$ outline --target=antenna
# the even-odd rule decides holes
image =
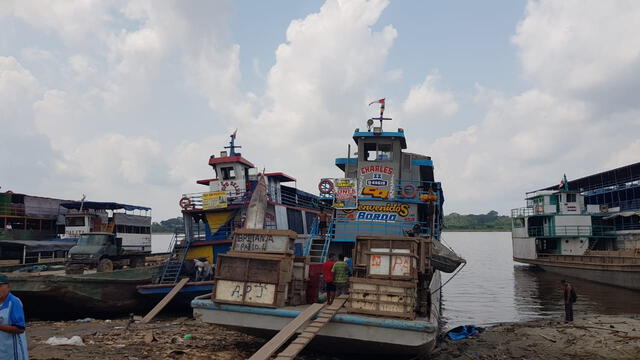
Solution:
[[[231,145],[223,147],[226,149],[230,149],[230,155],[228,156],[241,156],[241,153],[234,152],[237,147],[238,149],[242,147],[243,146],[237,146],[234,144],[237,132],[237,128],[230,136],[230,144]]]

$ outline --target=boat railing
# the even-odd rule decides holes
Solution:
[[[430,229],[427,223],[414,221],[361,221],[340,217],[334,219],[329,227],[328,234],[333,241],[342,242],[351,242],[355,241],[356,236],[363,235],[386,236],[394,235],[397,236],[405,236],[409,233],[419,232],[416,235],[428,236],[430,233]]]
[[[595,255],[591,254],[577,255],[544,254],[543,254],[538,253],[538,259],[556,262],[566,262],[586,264],[598,264],[621,265],[640,265],[640,257],[628,256]]]
[[[297,192],[287,191],[281,191],[280,194],[281,203],[285,205],[300,207],[311,208],[315,209],[319,208],[318,201],[317,197],[301,194]]]
[[[511,212],[511,216],[512,218],[519,217],[523,217],[530,216],[536,213],[534,208],[532,207],[522,207],[520,208],[512,209]]]
[[[62,210],[57,207],[37,206],[25,206],[24,204],[8,203],[0,203],[0,216],[10,216],[23,217],[25,216],[47,218],[55,218],[58,214],[67,212],[63,208]]]
[[[628,200],[609,202],[604,203],[608,209],[617,208],[621,211],[636,210],[640,209],[640,199],[631,199],[633,200]]]
[[[528,237],[583,237],[614,236],[610,234],[616,229],[612,226],[600,225],[561,225],[555,226],[548,225],[544,226],[530,226],[528,229]]]
[[[235,192],[237,191],[229,191],[227,198],[227,205],[240,205],[244,204],[249,201],[252,193],[251,191]],[[183,194],[181,198],[188,198],[190,204],[187,210],[204,210],[203,205],[203,195],[211,192],[200,192],[198,193],[191,193]]]

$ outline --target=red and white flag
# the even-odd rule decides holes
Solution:
[[[385,98],[381,99],[380,99],[376,101],[371,101],[373,102],[369,103],[369,106],[375,103],[385,104]]]

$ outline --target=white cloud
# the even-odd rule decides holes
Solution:
[[[427,76],[422,84],[417,85],[412,88],[407,98],[402,104],[403,115],[409,119],[418,119],[422,121],[432,121],[443,120],[452,116],[457,113],[459,107],[452,92],[448,91],[440,91],[436,88],[442,77],[436,73]]]

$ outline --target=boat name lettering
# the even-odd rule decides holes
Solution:
[[[388,166],[374,165],[370,165],[372,166],[367,166],[360,169],[361,176],[370,173],[381,173],[391,175],[393,174],[393,168]]]
[[[372,186],[383,186],[383,187],[388,185],[388,181],[379,179],[370,179],[366,181],[367,185]]]
[[[252,293],[251,295],[256,298],[261,298],[264,292],[267,288],[267,284],[257,283],[250,284],[246,284],[244,287],[244,294]],[[243,294],[241,285],[236,285],[230,297],[234,297],[242,300]]]
[[[384,205],[371,205],[359,204],[357,209],[358,211],[379,212],[387,212],[396,213],[403,218],[409,214],[409,204],[387,203]],[[352,212],[352,210],[344,210],[344,212],[348,213]]]
[[[374,212],[358,211],[356,219],[359,220],[367,220],[392,221],[396,221],[397,219],[397,214],[381,213]]]
[[[235,234],[235,239],[234,250],[239,251],[267,251],[269,243],[274,243],[273,235],[263,234]]]
[[[387,199],[389,194],[389,190],[380,188],[376,186],[365,186],[362,191],[362,195],[369,195],[374,198],[378,198]]]

